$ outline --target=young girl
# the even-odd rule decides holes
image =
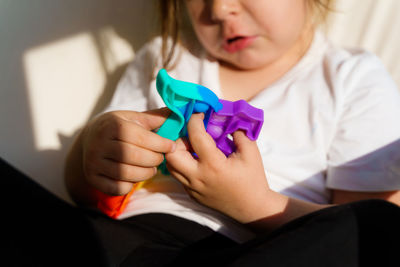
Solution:
[[[398,242],[399,231],[393,231],[400,218],[397,206],[381,201],[353,201],[377,198],[400,204],[400,123],[400,92],[375,55],[359,50],[343,49],[333,46],[317,28],[332,7],[331,0],[174,0],[161,0],[162,35],[143,47],[125,73],[108,108],[85,127],[75,142],[67,159],[66,182],[72,197],[83,206],[96,206],[96,190],[112,195],[126,195],[137,182],[146,181],[143,187],[135,191],[119,221],[100,219],[114,234],[104,233],[104,227],[97,227],[109,260],[117,264],[132,262],[147,264],[185,263],[191,265],[221,262],[241,266],[268,264],[275,266],[325,266],[351,266],[379,259],[390,254],[391,242]],[[220,98],[233,101],[243,99],[265,111],[264,126],[257,142],[252,142],[239,130],[232,135],[237,150],[227,158],[216,147],[214,141],[204,130],[202,114],[194,114],[188,124],[189,140],[179,139],[175,142],[158,136],[153,130],[161,126],[169,114],[155,88],[154,74],[164,66],[174,78],[204,85],[214,91]],[[187,22],[183,14],[188,15],[196,38],[180,35]],[[170,175],[157,174],[157,167],[165,158]],[[189,151],[189,144],[199,157],[195,160]],[[375,227],[381,227],[389,232],[377,234]],[[332,206],[348,202],[352,204]]]

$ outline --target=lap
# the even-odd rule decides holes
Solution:
[[[212,230],[199,224],[166,214],[149,214],[136,216],[125,220],[114,220],[96,211],[74,206],[60,199],[23,174],[0,159],[0,175],[1,187],[10,189],[1,194],[1,202],[3,206],[4,222],[2,229],[2,239],[7,245],[5,252],[6,258],[2,260],[12,262],[12,266],[119,266],[134,260],[149,264],[143,266],[163,266],[165,262],[171,260],[184,247],[214,233]],[[136,261],[135,266],[139,265]]]
[[[59,199],[24,175],[0,160],[1,186],[4,190],[1,199],[5,224],[2,228],[2,237],[7,246],[5,252],[6,258],[13,261],[13,266],[164,266],[171,262],[171,266],[201,266],[205,265],[254,266],[264,265],[279,266],[361,266],[373,263],[377,266],[381,266],[396,259],[400,234],[400,208],[385,201],[372,200],[356,202],[325,209],[305,216],[291,222],[271,233],[257,236],[254,240],[242,244],[238,244],[194,222],[166,214],[149,214],[137,216],[121,221],[111,219],[95,211],[78,208]]]
[[[400,207],[382,200],[366,200],[332,207],[309,214],[293,221],[268,234],[261,235],[243,244],[232,245],[228,247],[220,246],[217,239],[210,238],[187,247],[183,251],[171,266],[183,266],[185,262],[193,262],[192,266],[204,266],[212,264],[216,266],[305,266],[309,267],[330,266],[385,266],[397,261],[397,252],[400,248],[399,244],[400,236]],[[214,242],[214,246],[209,245]]]

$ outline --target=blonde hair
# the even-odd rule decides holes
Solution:
[[[177,45],[181,44],[181,38],[184,18],[183,18],[184,4],[182,0],[159,0],[160,30],[161,31],[162,43],[161,53],[162,59],[162,67],[168,70],[173,68],[176,62],[173,62]],[[313,25],[316,26],[325,23],[329,14],[333,9],[335,0],[308,0],[312,17],[311,17]]]
[[[313,19],[314,26],[317,26],[321,24],[326,23],[329,13],[334,11],[335,0],[309,0],[309,5],[311,9],[311,13],[313,17],[312,19]]]

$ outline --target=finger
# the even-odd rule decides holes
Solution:
[[[234,155],[240,155],[246,158],[248,157],[252,157],[256,154],[254,153],[259,153],[258,148],[256,141],[254,141],[250,140],[246,135],[244,131],[238,130],[239,131],[235,131],[232,135],[233,137],[233,141],[236,147],[236,151],[235,151]]]
[[[180,182],[180,183],[186,187],[190,185],[190,183],[186,176],[183,175],[172,167],[172,165],[171,165],[167,162],[166,166],[169,172],[172,176],[174,178]]]
[[[186,176],[181,173],[175,169],[170,165],[167,162],[167,167],[171,175],[183,185],[185,189],[188,193],[191,192],[191,193],[196,192],[198,195],[199,193],[198,189],[201,189],[202,185],[203,185],[200,180],[194,179],[190,179],[190,176]]]
[[[165,157],[167,163],[167,167],[171,168],[171,169],[180,173],[186,177],[193,177],[196,175],[198,168],[198,164],[197,160],[195,160],[190,152],[186,150],[176,150],[175,152],[166,154]]]
[[[171,112],[167,107],[163,107],[163,108],[151,110],[143,112],[122,111],[118,111],[119,115],[125,119],[129,121],[137,122],[141,125],[146,129],[149,130],[153,130],[160,127],[165,121],[167,119]]]
[[[181,137],[183,138],[180,138],[175,141],[176,145],[176,151],[182,150],[187,151],[191,151],[191,147],[189,142],[187,138],[185,137]]]
[[[134,184],[135,183],[122,181],[115,180],[111,178],[101,174],[97,174],[92,176],[88,177],[88,182],[100,191],[113,196],[120,196],[128,194],[131,190]]]
[[[192,199],[198,202],[200,202],[202,198],[203,200],[204,198],[204,196],[199,192],[188,187],[184,187],[184,188],[187,193],[191,198]]]
[[[113,139],[129,143],[140,147],[146,149],[161,153],[166,153],[174,151],[175,147],[175,142],[166,138],[164,138],[138,124],[134,122],[118,118],[114,123],[114,126],[111,135],[111,139]]]
[[[207,133],[205,129],[203,119],[205,114],[200,113],[196,114],[193,114],[190,119],[187,126],[190,143],[194,151],[198,156],[201,161],[207,159],[213,161],[217,160],[222,159],[221,156],[225,157],[221,151],[217,148],[215,142],[211,136]]]
[[[133,182],[138,182],[146,180],[154,176],[157,171],[157,167],[140,167],[122,163],[107,159],[102,159],[97,174],[105,176],[118,181]]]
[[[147,129],[152,130],[161,127],[161,126],[169,116],[171,114],[171,110],[166,107],[158,109],[152,110],[150,110],[142,113],[146,116],[140,118],[142,119],[140,121]]]
[[[178,172],[186,177],[192,177],[196,171],[198,167],[198,163],[193,157],[190,151],[190,147],[186,138],[179,138],[176,142],[176,151],[172,153],[165,154],[165,158],[167,163],[167,168],[174,172]]]
[[[104,158],[111,159],[115,161],[131,165],[134,165],[142,167],[154,167],[159,165],[164,159],[163,154],[146,149],[140,147],[136,145],[116,140],[111,140],[105,143],[103,148],[105,152]]]

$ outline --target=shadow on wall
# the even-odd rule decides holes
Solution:
[[[155,0],[118,0],[75,0],[69,1],[55,0],[21,1],[5,0],[0,2],[0,114],[1,118],[0,137],[0,156],[7,161],[62,198],[69,199],[65,190],[62,178],[63,160],[78,128],[67,133],[59,132],[54,136],[58,146],[38,146],[36,127],[41,127],[35,120],[38,114],[32,114],[34,110],[40,110],[41,114],[78,114],[81,108],[83,113],[79,116],[82,124],[95,114],[103,109],[109,100],[128,62],[114,61],[110,68],[109,51],[109,43],[104,41],[104,29],[118,36],[131,51],[137,51],[144,43],[150,39],[155,31],[155,18],[149,14],[154,11]],[[85,84],[78,84],[76,88],[71,88],[75,97],[54,103],[56,97],[64,97],[64,92],[57,93],[57,87],[63,88],[63,84],[50,83],[54,87],[44,89],[39,86],[48,81],[57,81],[51,70],[65,64],[64,60],[69,58],[76,59],[73,54],[58,55],[53,53],[48,61],[43,59],[40,63],[44,70],[49,70],[48,76],[41,76],[39,81],[30,79],[26,69],[26,55],[27,51],[83,34],[89,36],[98,59],[99,70],[88,71]],[[97,83],[99,88],[93,101],[86,106],[80,102],[80,92],[84,93],[86,84]],[[70,74],[84,64],[78,60],[64,71],[61,82],[77,77]],[[89,76],[95,72],[101,74],[101,82]],[[41,93],[41,101],[32,101]],[[58,123],[62,124],[64,119],[61,115]],[[86,75],[84,69],[82,75]]]

